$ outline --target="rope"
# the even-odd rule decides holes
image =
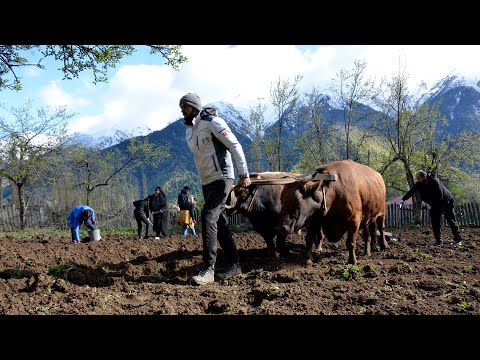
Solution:
[[[255,190],[254,188],[252,198],[247,208],[247,211],[249,214],[253,206],[254,198],[255,198],[258,187],[255,187]]]

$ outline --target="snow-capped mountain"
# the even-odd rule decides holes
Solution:
[[[426,102],[432,104],[441,101],[440,110],[446,117],[449,125],[445,128],[451,133],[458,133],[464,130],[476,131],[480,131],[480,83],[479,79],[467,78],[458,74],[450,74],[440,80],[427,92],[421,98],[421,103]]]
[[[464,88],[471,88],[477,91],[480,91],[480,83],[479,79],[472,78],[468,78],[464,76],[457,73],[451,73],[443,78],[433,85],[433,87],[427,91],[425,81],[420,85],[419,90],[424,90],[423,93],[419,99],[419,103],[423,103],[425,101],[434,97],[438,98],[445,94],[451,90],[463,87]]]
[[[236,108],[230,103],[220,101],[217,102],[209,103],[203,107],[212,107],[216,108],[219,116],[226,120],[229,126],[231,127],[232,131],[237,131],[244,132],[244,126],[245,118],[246,114],[244,114]]]

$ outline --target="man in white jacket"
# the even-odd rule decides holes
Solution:
[[[192,281],[199,285],[203,285],[214,282],[215,268],[217,249],[217,238],[223,251],[229,267],[225,272],[216,274],[218,278],[223,279],[240,274],[241,271],[237,249],[230,230],[227,225],[228,220],[225,210],[225,205],[228,194],[231,190],[235,179],[232,156],[235,162],[240,179],[238,183],[239,187],[248,187],[251,183],[243,148],[225,121],[217,115],[216,108],[203,108],[199,96],[194,93],[188,93],[181,98],[179,103],[186,128],[186,140],[194,155],[194,161],[200,177],[205,203],[201,211],[203,250],[203,265],[198,275],[192,277]]]

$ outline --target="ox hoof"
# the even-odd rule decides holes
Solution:
[[[308,268],[308,266],[312,266],[313,264],[313,263],[312,259],[307,259],[305,264]]]

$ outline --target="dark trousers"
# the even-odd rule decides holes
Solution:
[[[203,246],[203,261],[204,265],[213,268],[215,267],[217,252],[217,239],[220,244],[227,262],[231,265],[239,263],[239,259],[237,249],[233,239],[232,234],[228,226],[228,220],[225,209],[225,204],[228,194],[231,190],[233,183],[233,179],[227,179],[223,180],[218,180],[206,185],[202,185],[202,191],[205,199],[205,203],[201,211],[202,234]]]
[[[460,240],[461,238],[460,230],[453,210],[453,202],[449,202],[449,203],[443,206],[439,207],[431,207],[430,212],[431,221],[433,230],[434,236],[437,242],[441,240],[441,218],[442,212],[450,227],[455,240]]]
[[[138,237],[141,237],[143,224],[145,224],[146,229],[145,230],[145,238],[148,237],[149,229],[149,225],[147,217],[146,218],[145,214],[140,214],[136,212],[134,212],[134,214],[137,224],[137,229]]]
[[[156,236],[157,237],[164,236],[168,236],[169,233],[168,228],[167,219],[168,221],[168,212],[161,213],[159,212],[153,214],[153,229],[155,230]]]

